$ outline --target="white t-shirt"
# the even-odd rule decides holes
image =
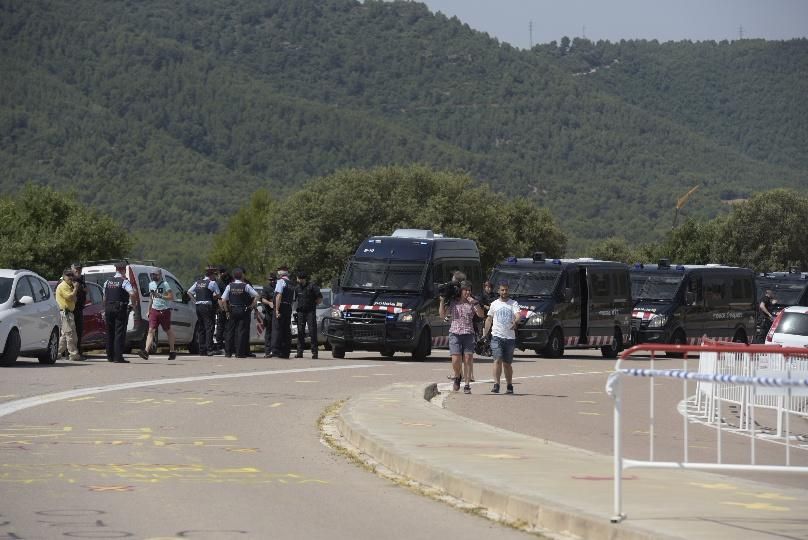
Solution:
[[[499,298],[492,302],[488,312],[488,316],[492,317],[492,323],[491,332],[492,336],[510,339],[515,339],[516,336],[513,327],[513,323],[516,318],[520,316],[521,311],[517,302],[513,299],[509,299],[504,302]]]

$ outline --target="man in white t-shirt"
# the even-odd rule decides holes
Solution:
[[[521,317],[519,305],[515,300],[509,298],[509,285],[502,282],[499,286],[499,298],[491,303],[485,323],[484,335],[491,335],[491,348],[494,360],[494,383],[491,393],[500,393],[500,380],[504,363],[504,369],[507,386],[506,394],[514,394],[512,379],[513,374],[512,363],[516,340],[516,335],[515,331]]]

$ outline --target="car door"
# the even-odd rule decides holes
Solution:
[[[83,312],[83,317],[84,323],[82,341],[82,346],[99,345],[103,345],[106,341],[106,325],[104,317],[103,297],[101,287],[95,283],[87,282],[87,300]]]
[[[37,348],[46,348],[53,328],[60,326],[60,319],[59,310],[54,298],[51,297],[51,290],[49,285],[43,280],[34,276],[28,276],[31,288],[34,295],[36,315],[37,319]]]
[[[164,276],[174,293],[174,299],[171,303],[172,314],[171,315],[171,324],[174,329],[177,342],[184,344],[190,343],[193,339],[193,333],[196,322],[196,313],[195,304],[191,302],[189,296],[184,292],[186,291],[174,276],[164,270]]]
[[[34,294],[27,276],[20,276],[17,280],[14,291],[14,303],[12,309],[14,318],[19,332],[20,340],[20,351],[28,351],[36,348],[36,343],[39,330],[39,319],[37,313],[37,308],[34,301]],[[32,302],[28,304],[21,304],[20,300],[26,296],[31,298]]]
[[[590,344],[601,344],[605,338],[614,336],[612,310],[612,301],[610,273],[608,269],[588,268],[589,293],[589,317],[588,321]]]

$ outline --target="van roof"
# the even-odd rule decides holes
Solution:
[[[635,263],[630,268],[631,272],[667,272],[676,273],[689,272],[695,270],[728,270],[752,272],[752,269],[716,264],[697,265],[687,264],[675,264],[663,265],[655,264]]]
[[[431,251],[431,259],[453,258],[462,259],[479,259],[479,250],[474,240],[457,238],[450,238],[439,236],[428,237],[416,236],[398,236],[373,236],[366,239],[361,242],[355,253],[355,257],[370,258],[391,258],[412,259],[415,254],[420,253],[422,257],[425,252]]]
[[[594,266],[610,266],[620,268],[626,268],[629,266],[620,262],[600,260],[591,258],[564,258],[548,259],[536,261],[532,258],[524,257],[525,258],[509,257],[496,265],[501,268],[508,267],[529,267],[534,269],[538,269],[543,267],[551,269],[563,268],[571,265]]]

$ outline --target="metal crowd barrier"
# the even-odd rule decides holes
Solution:
[[[789,419],[792,413],[804,414],[805,409],[798,409],[808,400],[808,352],[803,348],[786,348],[777,346],[721,344],[708,342],[700,346],[640,344],[623,352],[607,382],[606,391],[614,402],[614,514],[610,521],[617,524],[626,518],[622,505],[622,472],[628,468],[693,469],[715,471],[740,471],[808,473],[808,467],[791,465],[791,438]],[[654,456],[655,426],[655,411],[654,380],[660,378],[682,380],[684,408],[682,412],[683,446],[681,461],[656,461]],[[647,460],[627,459],[623,457],[622,432],[622,412],[624,399],[621,381],[625,377],[643,377],[649,379],[649,456]],[[760,434],[756,431],[755,410],[759,407],[774,408],[784,416],[785,450],[785,465],[756,465],[756,440]],[[750,437],[750,464],[722,463],[722,434],[727,427],[722,417],[721,408],[724,401],[740,405],[743,429]],[[702,415],[701,423],[716,427],[716,446],[717,456],[715,462],[697,462],[688,460],[688,430],[696,415]],[[683,353],[682,369],[655,369],[655,361],[658,353]],[[650,365],[648,369],[625,368],[622,363],[636,353],[650,353]],[[688,371],[688,357],[699,354],[698,371]],[[696,396],[688,395],[688,381],[696,382]],[[695,408],[686,405],[695,403]]]

